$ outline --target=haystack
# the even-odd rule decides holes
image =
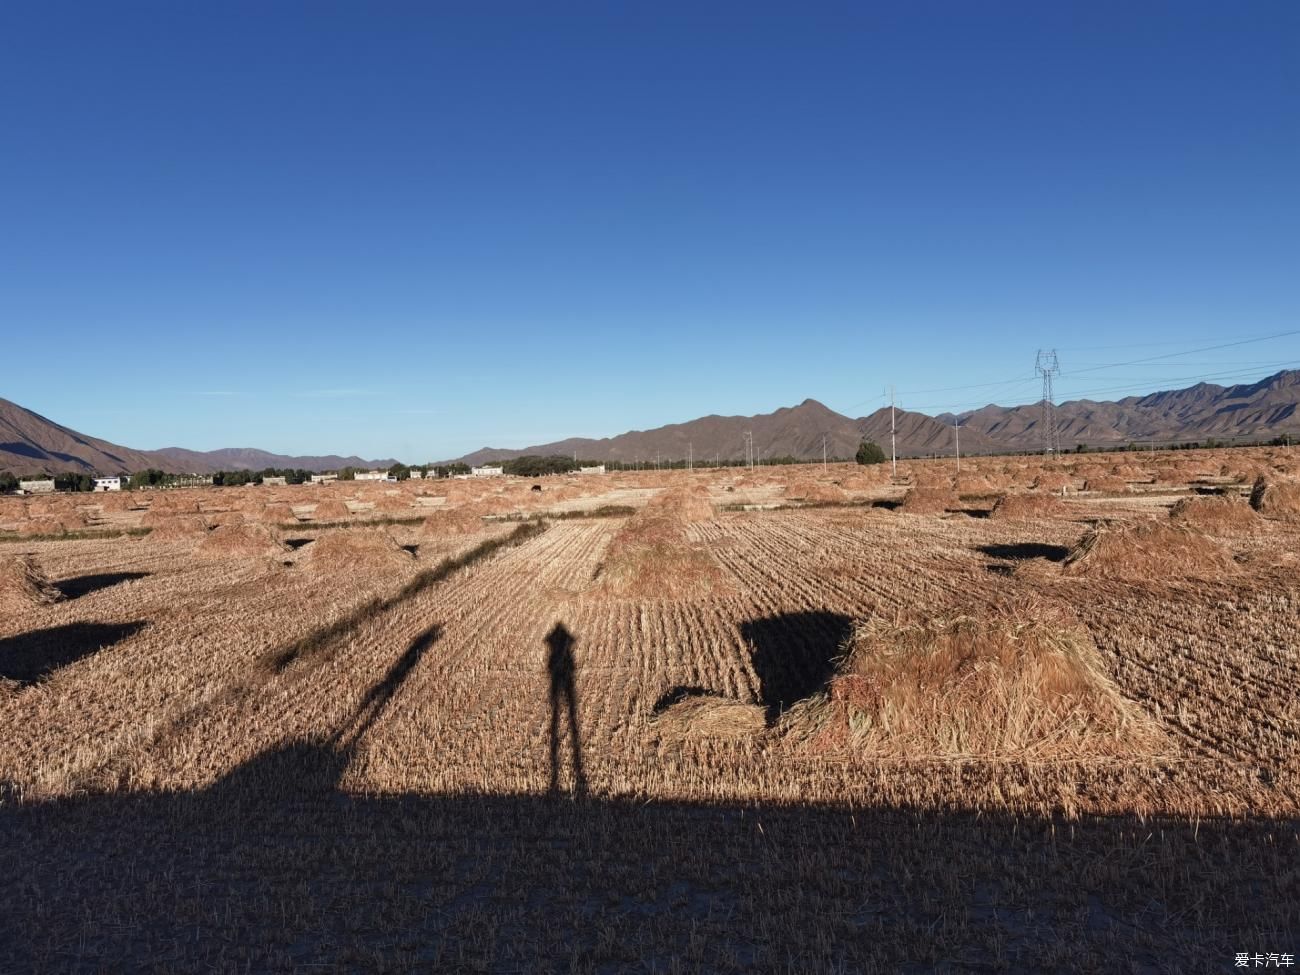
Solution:
[[[154,518],[149,525],[151,529],[149,536],[150,541],[170,541],[195,540],[204,536],[207,531],[207,526],[199,515],[182,514],[165,516],[160,515]]]
[[[1260,476],[1255,482],[1250,495],[1250,505],[1256,512],[1267,517],[1288,520],[1300,519],[1300,481],[1285,480]]]
[[[335,572],[351,570],[364,570],[385,571],[410,567],[415,561],[415,556],[400,546],[394,538],[382,529],[347,529],[326,533],[304,548],[301,563],[317,572]]]
[[[29,519],[18,525],[17,530],[18,534],[26,536],[45,535],[60,535],[72,530],[77,530],[81,525],[71,525],[64,519],[48,516],[42,516]]]
[[[292,508],[287,502],[272,502],[261,506],[258,517],[259,521],[269,524],[292,523],[297,520]]]
[[[1070,575],[1152,582],[1173,577],[1213,578],[1236,571],[1238,567],[1230,552],[1218,541],[1186,527],[1166,522],[1150,521],[1117,526],[1101,525],[1090,530],[1070,552],[1063,563],[1063,571]]]
[[[1116,689],[1086,628],[1062,605],[1041,600],[975,604],[967,615],[935,615],[919,610],[893,618],[875,617],[857,627],[828,692],[795,706],[782,720],[781,728],[788,738],[821,747],[843,747],[865,756],[895,758],[961,758],[1037,760],[1126,757],[1158,752],[1164,740],[1156,724]]]
[[[218,512],[205,513],[204,518],[205,522],[209,528],[214,528],[222,526],[237,525],[245,523],[244,513],[237,511],[222,511]]]
[[[1171,520],[1187,527],[1213,533],[1222,533],[1247,531],[1258,524],[1257,516],[1248,503],[1241,499],[1224,496],[1184,497],[1173,505],[1170,511]]]
[[[955,492],[949,488],[941,488],[917,486],[908,490],[898,510],[911,514],[941,514],[960,507],[960,500]]]
[[[398,514],[409,514],[412,509],[411,498],[404,496],[383,496],[375,501],[374,512],[393,515]]]
[[[1019,520],[1030,521],[1064,517],[1068,512],[1067,507],[1054,496],[1050,495],[1019,493],[1001,495],[991,509],[989,517],[996,520]]]
[[[665,492],[627,520],[608,546],[605,558],[596,572],[596,591],[617,598],[648,598],[685,599],[706,598],[730,591],[730,585],[721,567],[704,547],[691,542],[686,531],[687,524],[714,517],[713,508],[705,499],[691,497],[684,492]]]
[[[476,534],[486,529],[488,525],[484,520],[484,516],[488,511],[488,506],[480,502],[462,505],[452,508],[445,507],[435,511],[424,520],[420,530],[422,535],[438,537]]]
[[[1113,493],[1125,493],[1131,491],[1129,483],[1121,478],[1109,475],[1100,475],[1090,477],[1085,481],[1083,489],[1090,492]]]
[[[800,500],[810,503],[841,503],[848,500],[848,495],[840,486],[827,482],[808,479],[793,479],[787,487],[785,494],[787,498]]]
[[[196,553],[203,557],[216,559],[233,558],[245,559],[283,556],[288,550],[267,526],[255,524],[242,524],[217,527],[205,535],[196,548]]]
[[[59,591],[50,585],[33,558],[27,555],[19,555],[7,558],[0,563],[0,613],[16,614],[35,607],[52,604],[61,598]]]
[[[662,709],[651,720],[651,726],[662,740],[676,742],[703,739],[733,739],[749,737],[764,732],[766,725],[765,709],[761,705],[748,703],[706,693],[684,695]]]
[[[1077,479],[1071,475],[1061,471],[1043,471],[1036,476],[1032,483],[1032,489],[1040,491],[1050,491],[1059,493],[1063,489],[1074,488]]]
[[[329,499],[318,503],[312,511],[311,519],[316,522],[323,522],[343,520],[349,518],[352,512],[341,500]]]

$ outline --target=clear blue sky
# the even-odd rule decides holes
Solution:
[[[1030,377],[1038,346],[1061,349],[1061,398],[1100,390],[1106,399],[1205,377],[1252,379],[1300,361],[1300,335],[1199,354],[1169,354],[1300,328],[1300,3],[1284,2],[874,3],[282,3],[76,3],[24,0],[0,6],[0,394],[85,432],[139,448],[253,446],[289,453],[343,452],[416,461],[576,435],[603,436],[711,413],[757,413],[812,397],[857,416],[872,411],[893,382],[904,405],[934,411],[1037,399],[1033,381],[948,390]]]

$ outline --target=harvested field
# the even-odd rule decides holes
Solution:
[[[18,536],[30,509],[0,497],[0,599],[19,594],[0,614],[0,857],[11,880],[0,900],[4,970],[800,971],[1228,970],[1236,950],[1293,951],[1300,926],[1300,700],[1300,576],[1284,556],[1300,551],[1300,523],[1164,479],[1156,492],[1011,502],[1044,472],[1087,480],[1065,456],[1045,472],[1036,458],[962,458],[962,480],[1009,495],[990,518],[890,511],[864,503],[724,511],[747,489],[777,503],[815,481],[884,499],[901,494],[881,469],[764,468],[745,489],[730,471],[620,474],[563,484],[578,512],[622,503],[615,515],[507,522],[482,517],[519,511],[533,482],[437,482],[446,500],[417,524],[363,512],[331,524],[204,526],[216,512],[344,501],[357,485],[156,492],[150,533],[131,505],[92,516],[120,532],[115,537]],[[1281,484],[1300,450],[1262,449],[1142,455],[1142,468],[1255,469]],[[951,463],[908,461],[914,488],[956,498]],[[1081,461],[1109,472],[1127,458],[1088,453]],[[404,503],[430,486],[399,484]]]

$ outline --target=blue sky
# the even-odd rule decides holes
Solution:
[[[1033,359],[1040,345],[1061,350],[1060,399],[1093,392],[1105,399],[1212,377],[1229,384],[1300,364],[1300,334],[1194,354],[1191,350],[1298,330],[1300,313],[1300,6],[1292,2],[796,3],[63,3],[45,0],[0,6],[0,394],[82,431],[140,448],[250,446],[292,453],[342,452],[418,461],[575,435],[603,436],[708,414],[764,412],[811,396],[854,416],[871,412],[893,382],[903,405],[932,411],[1036,400]]]

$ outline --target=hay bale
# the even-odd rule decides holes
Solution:
[[[1225,496],[1184,497],[1173,505],[1170,511],[1170,520],[1190,528],[1219,533],[1247,531],[1257,525],[1257,517],[1250,505],[1243,500]]]
[[[288,550],[267,526],[256,524],[222,525],[207,533],[196,547],[196,553],[202,557],[215,559],[228,558],[248,559],[282,557]]]
[[[793,707],[782,719],[780,729],[787,738],[821,748],[847,748],[857,754],[889,758],[961,758],[1037,760],[1088,758],[1124,758],[1157,752],[1165,742],[1157,725],[1115,687],[1087,630],[1065,606],[1050,601],[1024,601],[974,604],[968,612],[936,616],[917,609],[892,618],[874,617],[857,626],[827,692]]]
[[[1300,520],[1300,481],[1283,480],[1262,475],[1255,480],[1249,499],[1250,507],[1258,513],[1267,517],[1288,520]]]
[[[400,546],[392,536],[380,529],[343,529],[322,535],[304,549],[301,564],[319,573],[358,570],[392,571],[411,567],[416,561],[413,554]]]
[[[675,742],[704,739],[735,739],[749,737],[762,733],[766,727],[766,713],[763,706],[739,701],[705,693],[682,695],[660,709],[652,718],[651,726],[661,739]]]
[[[1150,521],[1118,526],[1100,525],[1090,530],[1069,553],[1062,564],[1062,571],[1068,575],[1136,580],[1150,582],[1166,578],[1187,577],[1212,578],[1235,572],[1238,567],[1230,552],[1219,542],[1187,527],[1166,522]]]
[[[50,584],[32,557],[28,555],[20,555],[7,558],[0,562],[0,612],[7,614],[17,614],[35,607],[49,605],[61,599],[61,593]]]
[[[989,517],[996,520],[1017,520],[1032,521],[1064,517],[1068,512],[1064,504],[1054,496],[1037,494],[1014,493],[1002,495],[998,498],[990,512]]]

